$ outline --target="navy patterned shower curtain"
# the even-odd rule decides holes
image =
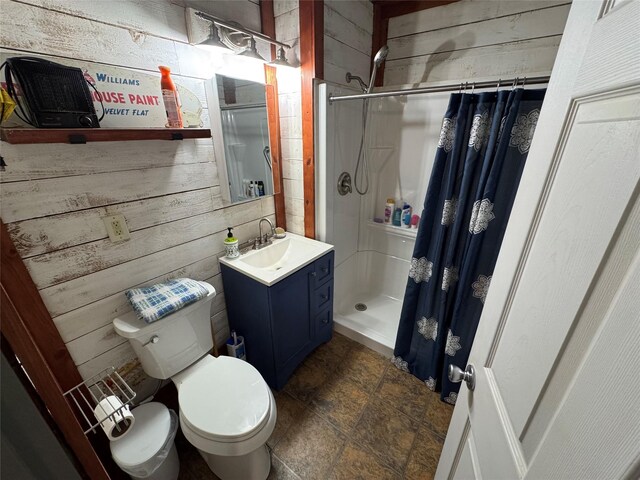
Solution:
[[[418,377],[432,390],[441,392],[441,399],[454,405],[461,384],[451,384],[446,375],[450,363],[465,368],[520,179],[540,112],[545,90],[516,89],[476,94],[452,94],[444,120],[412,257],[393,359],[395,366]]]

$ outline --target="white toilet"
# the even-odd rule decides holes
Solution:
[[[185,437],[197,448],[213,472],[223,480],[265,480],[270,472],[270,458],[266,443],[275,426],[277,414],[275,402],[271,391],[258,371],[249,363],[230,357],[214,357],[209,354],[213,346],[210,318],[210,305],[216,291],[211,285],[201,282],[210,291],[208,296],[150,325],[137,318],[134,312],[112,320],[117,333],[130,341],[145,371],[149,376],[160,379],[171,378],[178,390],[180,424]]]

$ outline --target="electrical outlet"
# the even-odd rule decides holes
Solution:
[[[130,239],[130,234],[126,222],[124,215],[120,214],[116,214],[102,218],[110,239],[113,242],[118,242]]]

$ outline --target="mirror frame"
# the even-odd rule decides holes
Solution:
[[[279,99],[276,72],[276,68],[265,64],[265,86],[269,136],[271,153],[274,199],[276,225],[280,226],[286,230],[286,219],[283,178],[282,159],[279,105]]]

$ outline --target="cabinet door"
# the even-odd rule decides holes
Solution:
[[[311,349],[315,334],[310,316],[310,308],[311,302],[309,285],[313,264],[299,271],[270,288],[270,296],[272,316],[272,327],[276,370],[290,362],[297,365]]]

